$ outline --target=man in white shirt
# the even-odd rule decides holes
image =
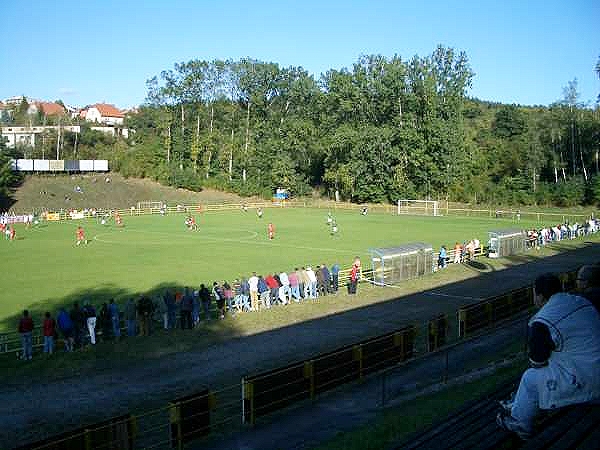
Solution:
[[[289,279],[287,273],[283,272],[282,271],[279,275],[279,279],[281,284],[280,291],[280,299],[284,302],[282,303],[287,304],[290,300],[291,302],[291,291]]]
[[[310,266],[306,268],[306,270],[309,280],[309,298],[314,299],[316,298],[317,294],[317,280],[316,275],[313,270]]]
[[[255,271],[253,274],[248,280],[249,289],[250,293],[251,306],[251,310],[258,310],[258,278]]]

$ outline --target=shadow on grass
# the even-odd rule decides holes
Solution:
[[[37,328],[41,327],[45,311],[49,311],[55,319],[61,307],[70,312],[75,302],[82,306],[87,300],[95,307],[97,315],[96,333],[98,333],[97,344],[69,353],[64,353],[62,335],[55,343],[55,353],[50,357],[34,350],[34,359],[29,362],[19,361],[14,352],[0,354],[0,380],[5,382],[24,377],[32,379],[49,375],[53,378],[61,378],[79,375],[87,370],[100,371],[131,367],[136,361],[160,358],[167,355],[196,349],[216,340],[227,339],[236,336],[235,323],[231,320],[217,320],[214,301],[211,306],[211,322],[203,321],[193,330],[185,329],[164,330],[158,320],[152,320],[150,336],[127,337],[124,329],[117,343],[114,337],[103,338],[99,312],[103,303],[108,303],[110,299],[115,299],[123,316],[126,301],[130,298],[136,301],[143,295],[161,299],[167,289],[183,292],[184,286],[169,282],[161,282],[147,291],[139,292],[108,284],[68,295],[58,301],[54,299],[42,299],[29,305],[28,310]],[[5,329],[13,329],[15,332],[4,334],[10,339],[19,340],[17,328],[21,315],[14,315],[4,319],[0,323]],[[154,319],[160,319],[155,313]],[[47,307],[52,303],[52,309]],[[201,313],[200,318],[205,319]]]
[[[464,263],[465,267],[467,267],[476,270],[474,271],[484,272],[488,272],[497,270],[492,266],[492,265],[475,260],[469,260]]]

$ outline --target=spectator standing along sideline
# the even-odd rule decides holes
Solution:
[[[32,319],[29,314],[29,310],[24,310],[23,315],[19,322],[18,330],[21,336],[22,346],[22,358],[25,360],[32,360],[32,332],[34,328],[34,324]]]

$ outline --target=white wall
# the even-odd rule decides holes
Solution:
[[[123,118],[109,117],[102,117],[100,113],[97,108],[93,107],[87,110],[86,116],[86,120],[90,121],[94,121],[99,123],[103,123],[109,125],[119,125],[123,124]]]

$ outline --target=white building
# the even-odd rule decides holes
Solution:
[[[119,109],[112,105],[108,104],[96,104],[84,109],[80,112],[80,117],[88,121],[100,123],[111,126],[122,125],[124,120],[124,114]]]
[[[17,145],[30,146],[35,146],[36,135],[48,131],[52,131],[58,134],[58,126],[45,126],[23,127],[9,126],[7,127],[1,127],[1,136],[5,140],[7,147],[12,148],[16,147]],[[76,133],[80,133],[80,126],[60,126],[61,132],[66,131]]]

